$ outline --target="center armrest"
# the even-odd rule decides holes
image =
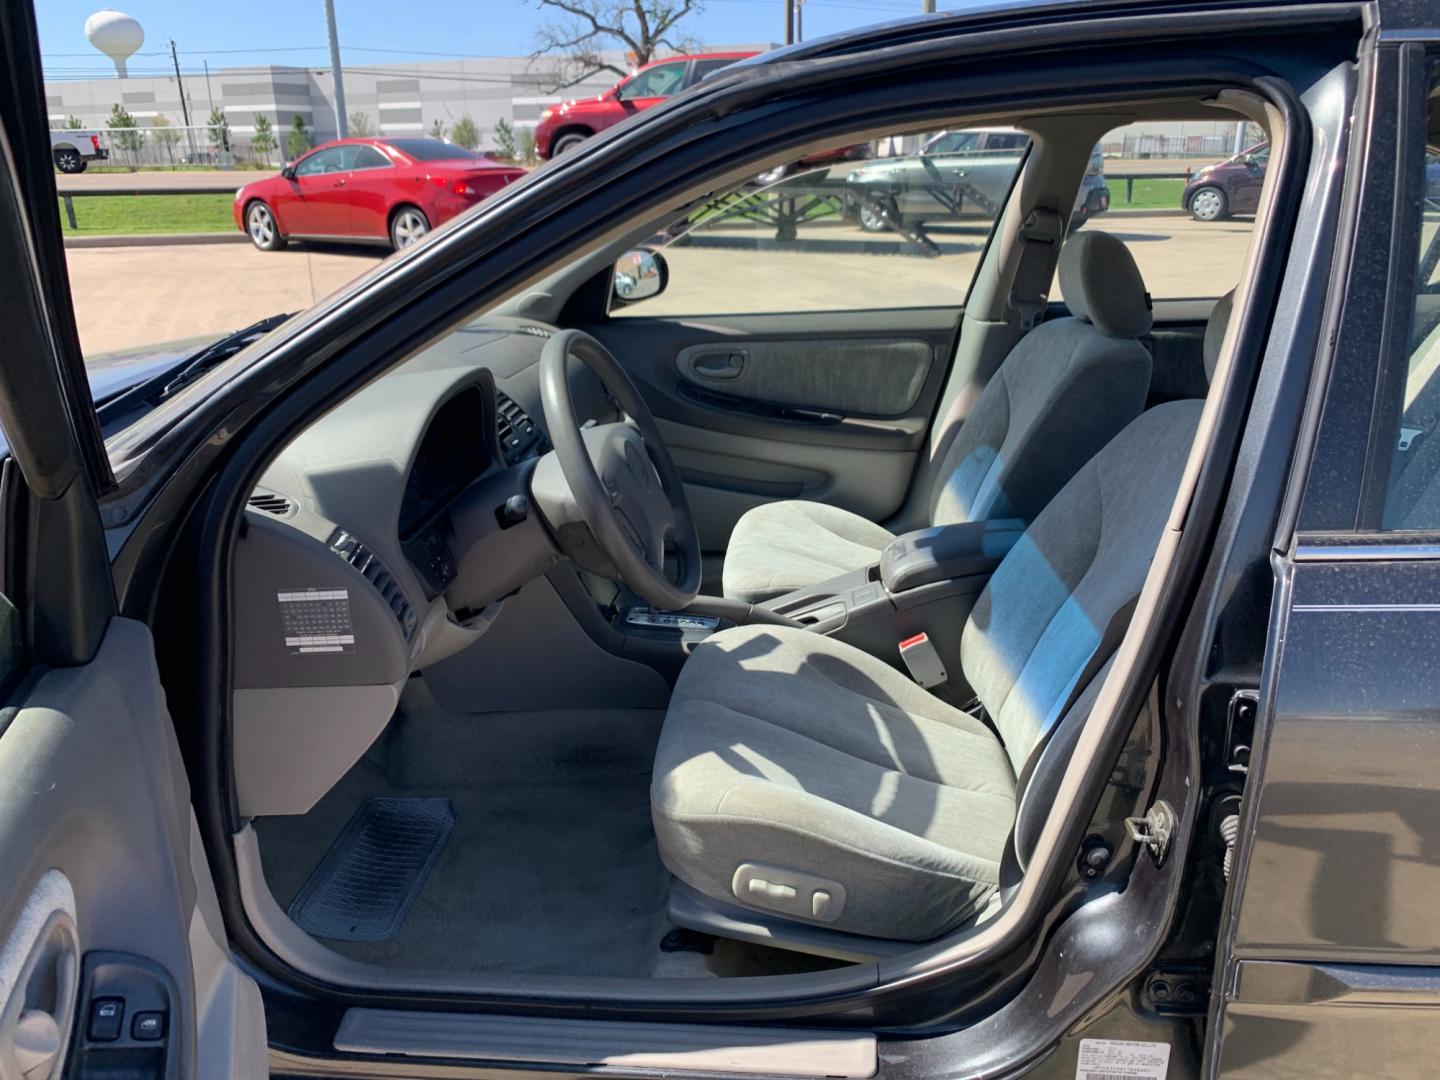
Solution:
[[[935,582],[992,573],[1025,531],[1025,522],[1017,517],[932,527],[903,534],[884,549],[880,561],[880,579],[890,593],[898,593]]]

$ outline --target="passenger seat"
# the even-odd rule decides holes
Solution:
[[[1069,479],[1143,409],[1151,381],[1151,354],[1137,339],[1151,327],[1151,303],[1140,273],[1127,247],[1113,236],[1099,231],[1081,233],[1066,241],[1059,259],[1059,281],[1071,317],[1043,322],[1021,338],[991,379],[947,452],[928,500],[929,525],[942,525],[1012,517],[1032,521]],[[790,500],[759,506],[746,513],[734,528],[723,570],[724,596],[756,604],[875,563],[896,534],[852,512],[817,502]]]

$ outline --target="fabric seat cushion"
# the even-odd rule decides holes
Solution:
[[[797,500],[766,504],[750,510],[738,522],[731,537],[723,570],[723,590],[725,597],[757,603],[878,562],[882,550],[896,538],[892,532],[852,512],[819,503]]]
[[[1014,817],[1015,778],[1004,750],[984,723],[930,695],[890,666],[840,642],[807,631],[748,625],[723,632],[696,647],[676,687],[657,752],[652,791],[652,813],[663,859],[677,877],[709,896],[745,903],[731,891],[736,869],[747,861],[790,869],[842,883],[848,895],[839,918],[821,925],[853,933],[910,941],[933,939],[973,914],[997,888],[999,864]]]

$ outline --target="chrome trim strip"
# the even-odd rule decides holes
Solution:
[[[1369,561],[1425,561],[1440,560],[1440,542],[1422,542],[1409,544],[1390,541],[1381,543],[1331,544],[1301,544],[1296,547],[1293,556],[1294,562]]]
[[[1362,603],[1350,604],[1338,603],[1336,604],[1296,604],[1291,607],[1293,612],[1440,612],[1440,603],[1397,603],[1393,604],[1375,603]]]
[[[1440,970],[1424,966],[1388,965],[1311,964],[1280,961],[1245,960],[1238,962],[1235,978],[1236,1002],[1297,1005],[1396,1006],[1440,1006]]]

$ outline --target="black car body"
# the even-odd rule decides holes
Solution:
[[[106,441],[85,386],[48,163],[45,130],[35,27],[26,5],[1,8],[0,254],[8,339],[0,364],[0,418],[11,445],[0,500],[7,707],[0,715],[0,932],[31,975],[2,984],[0,1052],[23,1048],[28,1075],[102,1076],[593,1074],[851,1077],[1210,1077],[1427,1075],[1440,1034],[1436,877],[1440,872],[1440,668],[1433,661],[1440,595],[1434,267],[1425,176],[1440,20],[1431,6],[1382,4],[1017,4],[881,26],[748,61],[585,144],[155,403]],[[488,609],[446,612],[446,545],[466,526],[494,542],[466,567],[548,592],[569,636],[520,630],[482,677],[454,680],[488,707],[448,716],[442,757],[461,778],[504,750],[495,733],[540,727],[530,712],[508,728],[494,703],[523,683],[559,697],[600,667],[603,703],[657,700],[609,679],[619,662],[663,700],[705,627],[621,627],[620,591],[598,606],[583,581],[615,572],[571,519],[565,557],[538,516],[550,437],[580,453],[622,407],[676,447],[661,487],[688,486],[714,515],[735,503],[815,495],[886,462],[900,498],[948,455],[935,418],[962,418],[1016,344],[1067,316],[1049,290],[1066,242],[1103,250],[1096,228],[1064,241],[1061,227],[1102,124],[1176,101],[1192,116],[1232,106],[1274,125],[1267,181],[1228,322],[1207,322],[1231,297],[1135,297],[1111,324],[1105,273],[1093,275],[1101,305],[1064,325],[1087,343],[1110,324],[1172,380],[1150,386],[1168,404],[1205,395],[1181,483],[1126,619],[1088,630],[1106,668],[1079,672],[1093,691],[1060,766],[1030,790],[1035,835],[1011,837],[993,912],[942,937],[751,978],[591,978],[391,969],[346,958],[299,932],[257,871],[256,818],[234,778],[259,756],[270,781],[313,784],[340,744],[371,753],[352,725],[373,686],[359,670],[348,714],[316,706],[329,669],[365,667],[336,627],[285,624],[279,606],[320,591],[370,614],[374,640],[414,650],[464,622],[479,641],[504,629]],[[1062,149],[1047,185],[1040,138],[983,246],[973,282],[947,305],[644,316],[613,304],[613,256],[673,216],[804,152],[885,134],[1000,121],[1031,123]],[[494,875],[492,833],[480,836],[474,895],[503,879],[521,899],[489,920],[496,926],[570,899],[573,931],[599,920],[606,877]],[[852,798],[855,827],[930,825],[955,755]],[[872,696],[858,715],[855,753],[893,764],[928,742],[895,701]],[[580,329],[626,359],[622,403],[542,351]],[[529,771],[490,778],[477,802],[606,757],[580,722]],[[713,758],[753,780],[804,787],[755,758],[735,710],[715,710]],[[757,603],[712,609],[753,630],[752,663],[805,630]],[[1050,588],[1052,612],[1085,612],[1071,588],[1081,567],[1037,563],[1024,587]],[[262,476],[277,477],[299,457],[321,463],[305,491],[250,507]],[[739,873],[726,930],[756,926],[742,891],[783,904],[789,885]],[[1091,536],[1092,509],[1132,494],[1131,476],[1103,476],[1065,538]],[[406,489],[415,462],[426,463],[420,514],[402,519],[369,495]],[[451,399],[467,408],[439,446],[466,449],[460,472],[422,436]],[[854,618],[887,589],[878,568],[829,601]],[[286,537],[308,562],[249,560],[257,537]],[[855,668],[820,665],[812,693],[856,692]],[[301,692],[271,698],[237,729],[235,689]],[[364,524],[342,534],[319,512],[339,493]],[[569,820],[574,831],[615,807],[596,797]],[[234,645],[243,631],[273,650],[267,666]],[[287,653],[290,637],[331,637],[310,657]],[[983,719],[942,713],[988,747]],[[518,956],[548,948],[549,939],[509,935]],[[467,893],[436,924],[474,918]],[[280,669],[301,673],[282,686],[245,684]],[[634,443],[619,468],[650,481]],[[621,502],[595,474],[591,506]],[[891,686],[905,654],[883,640]],[[557,782],[532,810],[576,796]],[[613,770],[646,788],[649,763]],[[693,960],[707,941],[664,939]],[[420,404],[386,425],[384,402]]]

